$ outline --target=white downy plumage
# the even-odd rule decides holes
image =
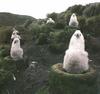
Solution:
[[[23,50],[20,46],[20,39],[18,38],[14,38],[13,42],[12,42],[10,54],[12,59],[16,61],[17,60],[19,60],[23,58]]]
[[[31,68],[35,68],[35,67],[38,62],[34,61],[32,61],[29,66]]]
[[[21,39],[20,35],[18,35],[15,33],[13,33],[11,37],[12,41],[14,38],[18,38]]]
[[[14,82],[15,80],[16,82],[16,78],[14,74],[12,74]]]
[[[18,33],[20,32],[14,28],[13,29],[13,33],[19,34]]]
[[[69,47],[66,52],[64,58],[63,64],[63,68],[68,72],[71,73],[81,73],[88,70],[89,68],[89,64],[88,63],[89,59],[88,58],[88,54],[85,50],[85,43],[84,38],[81,32],[79,31],[81,30],[76,30],[74,34],[72,36],[70,40]]]
[[[14,28],[13,27],[13,32],[11,36],[12,41],[14,38],[18,38],[20,39],[22,38],[18,35],[19,31],[18,31]]]
[[[69,25],[69,26],[74,27],[78,27],[79,23],[78,21],[75,13],[73,13],[70,18]]]
[[[80,30],[76,30],[74,34],[72,36],[70,40],[69,46],[68,49],[70,49],[83,50],[84,52],[85,48],[85,42],[84,37]]]
[[[50,17],[47,21],[47,23],[55,23],[55,21],[51,18]]]

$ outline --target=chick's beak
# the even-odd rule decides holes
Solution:
[[[78,34],[76,34],[76,37],[79,38],[81,36]]]

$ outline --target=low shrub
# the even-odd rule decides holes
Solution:
[[[10,26],[1,26],[0,29],[0,44],[6,44],[10,43],[10,39],[11,35],[12,31],[11,33],[12,27]]]
[[[88,32],[88,33],[93,35],[97,37],[100,36],[100,27],[99,29],[100,23],[100,15],[98,16],[92,17],[87,19],[86,22],[86,29]]]

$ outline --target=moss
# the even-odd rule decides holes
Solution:
[[[34,94],[49,94],[48,89],[49,88],[45,86],[41,88]]]
[[[50,73],[49,82],[50,87],[49,89],[51,94],[97,94],[97,85],[96,83],[97,79],[97,75],[96,71],[92,68],[87,73],[81,74],[72,74],[64,72],[62,68],[62,64],[58,64],[60,63],[53,65]]]
[[[8,55],[8,46],[0,45],[0,94],[1,94],[2,91],[8,86],[9,82],[10,82],[14,79],[13,78],[12,74],[16,72],[16,66],[14,62]]]
[[[9,72],[2,69],[0,69],[0,86],[7,82],[11,76],[11,72],[10,74]]]
[[[9,82],[13,80],[11,72],[7,71],[3,69],[0,69],[0,94],[2,94],[2,91],[4,91],[4,89],[8,84]],[[4,92],[4,94],[5,94],[5,93]]]

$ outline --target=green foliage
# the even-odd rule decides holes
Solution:
[[[53,43],[53,41],[56,42],[65,42],[66,38],[66,32],[63,30],[57,30],[54,32],[50,32],[50,39]]]
[[[32,22],[32,20],[28,19],[29,20],[26,20],[25,24],[24,22],[24,27],[27,28]]]
[[[65,20],[65,24],[67,25],[64,26],[68,26],[70,19],[70,18],[72,14],[72,13],[68,11],[66,12],[65,13],[65,17],[64,15]]]
[[[66,14],[62,13],[60,14],[59,14],[56,21],[55,26],[56,29],[63,29],[65,26],[65,17],[64,19],[65,15]]]
[[[53,32],[54,30],[54,24],[44,24],[40,26],[40,28],[41,32],[46,33]]]
[[[0,66],[1,70],[3,67],[4,71],[5,69],[11,71],[12,70],[13,71],[12,67],[14,66],[10,66],[14,64],[10,57],[9,58],[9,53],[10,47],[7,45],[3,45],[1,46],[0,47]],[[11,69],[10,70],[10,68],[11,68]]]
[[[60,43],[59,45],[59,42],[63,42],[65,40],[63,35],[65,34],[63,30],[63,32],[58,30],[58,31],[53,28],[51,24],[46,24],[48,25],[44,24],[46,25],[42,24],[44,25],[34,24],[32,26],[32,30],[34,38],[37,44],[41,45],[46,44],[48,44],[50,49],[51,51],[51,49],[54,50],[53,52],[57,50],[57,51],[61,49],[62,50],[61,46],[62,48],[64,44],[65,43]]]
[[[66,48],[66,45],[63,43],[51,43],[49,46],[49,50],[54,53],[58,54],[64,52]]]
[[[58,29],[63,29],[65,27],[65,23],[64,25],[63,20],[59,20],[55,25],[55,28]]]
[[[85,6],[79,5],[75,5],[73,6],[67,9],[69,10],[66,10],[72,12],[70,13],[75,13],[79,15],[82,15],[83,9],[84,11]]]
[[[45,33],[40,33],[38,39],[37,37],[36,43],[41,45],[46,44],[48,44],[49,40],[48,38],[49,36]]]
[[[9,56],[10,48],[10,46],[8,45],[0,45],[0,57],[4,57]]]
[[[7,83],[13,79],[12,74],[13,73],[16,71],[16,65],[15,64],[8,55],[9,55],[8,52],[9,50],[8,49],[9,47],[4,45],[3,47],[3,44],[0,48],[0,92],[1,92],[3,87],[6,85],[7,85]],[[6,83],[6,84],[5,85],[5,83]]]
[[[55,32],[50,32],[50,41],[49,50],[52,52],[56,53],[60,53],[64,52],[67,48],[71,37],[75,30],[76,29],[73,29],[68,27],[67,26],[65,31],[63,30],[58,30]]]
[[[79,16],[78,19],[79,23],[79,27],[82,32],[82,33],[86,33],[86,18],[82,16]]]
[[[49,94],[48,87],[43,87],[39,89],[35,94]]]
[[[36,23],[32,23],[29,28],[31,32],[33,32],[34,35],[37,35],[40,31],[40,25],[39,25]]]
[[[1,12],[0,15],[0,25],[8,26],[12,26],[19,25],[26,23],[24,22],[29,19],[30,20],[37,20],[35,18],[28,16],[22,15],[18,15],[4,12]]]
[[[100,15],[100,10],[99,12],[100,8],[100,3],[93,3],[95,4],[91,4],[87,5],[83,12],[83,15],[87,17],[95,16]]]
[[[11,33],[12,29],[12,27],[10,26],[1,26],[0,29],[0,44],[5,44],[10,43],[10,39],[11,35],[12,31]]]
[[[78,29],[76,27],[72,27],[66,26],[65,30],[66,34],[66,41],[68,44],[72,35],[75,31],[76,30]]]
[[[77,28],[74,28],[66,27],[65,31],[64,29],[55,29],[54,25],[52,24],[41,24],[41,25],[37,23],[33,23],[30,25],[30,29],[33,34],[33,38],[36,44],[40,45],[44,45],[44,44],[48,45],[50,51],[54,53],[61,53],[65,51],[66,47],[67,47],[71,36],[76,29]]]
[[[100,36],[100,27],[99,29],[100,23],[100,15],[98,16],[92,17],[87,19],[86,22],[86,28],[89,34],[91,34],[95,36]]]
[[[8,71],[1,69],[0,70],[0,93],[1,91],[2,90],[4,85],[5,85],[6,82],[6,85],[8,81],[12,79],[11,78],[12,74]]]
[[[64,51],[66,47],[66,41],[65,43],[66,36],[66,32],[61,30],[62,31],[50,32],[50,42],[49,49],[51,52],[58,53],[64,52]]]
[[[55,22],[57,19],[57,15],[58,17],[57,13],[54,12],[50,14],[47,14],[47,17],[50,18],[52,18]]]
[[[49,40],[49,33],[54,31],[54,30],[51,24],[44,24],[40,25],[38,24],[33,24],[30,26],[32,26],[31,30],[33,34],[33,38],[36,42],[38,44],[42,44],[40,45],[44,44],[48,44]]]

